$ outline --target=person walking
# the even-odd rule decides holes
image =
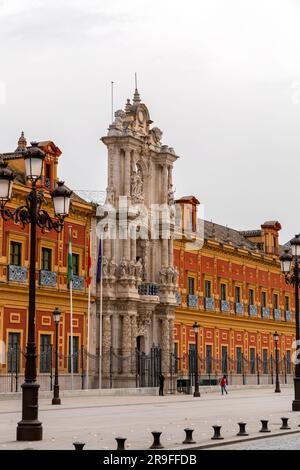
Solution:
[[[226,377],[225,373],[221,379],[220,383],[222,395],[223,395],[225,391],[226,394],[228,394],[227,387],[228,383],[227,379],[227,375]]]
[[[159,396],[164,396],[164,384],[165,378],[163,374],[161,372],[159,375]]]

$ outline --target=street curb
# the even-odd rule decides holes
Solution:
[[[180,447],[169,449],[172,450],[191,450],[208,449],[216,447],[220,447],[230,445],[239,444],[242,442],[246,442],[265,439],[275,437],[279,437],[283,435],[288,435],[300,433],[300,429],[296,430],[292,430],[285,432],[279,432],[272,434],[272,433],[250,437],[236,439],[226,440],[225,439],[221,442],[208,444],[189,446]]]

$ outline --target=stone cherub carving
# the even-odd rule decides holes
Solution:
[[[110,263],[109,264],[109,273],[111,277],[115,277],[116,273],[117,264],[116,263],[114,259],[111,259]]]
[[[135,271],[136,265],[134,261],[132,260],[131,259],[128,265],[129,275],[133,277],[135,276]]]
[[[126,278],[127,276],[127,262],[125,258],[123,258],[120,263],[119,268],[119,277],[122,278]]]
[[[140,259],[139,258],[135,265],[135,274],[137,279],[142,279],[143,267],[142,263]]]
[[[102,270],[103,276],[105,279],[108,275],[108,260],[106,256],[104,255],[102,258]]]
[[[162,266],[161,270],[159,271],[160,277],[160,283],[164,285],[166,284],[167,278],[167,270],[165,266]]]
[[[175,286],[178,284],[179,270],[178,272],[177,268],[173,268],[173,283]]]
[[[170,284],[174,283],[173,282],[173,279],[174,271],[172,267],[168,267],[166,270],[167,279],[167,283]]]

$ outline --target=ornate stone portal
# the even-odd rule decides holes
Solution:
[[[105,388],[109,383],[110,363],[113,353],[117,365],[114,369],[114,386],[135,386],[135,354],[137,349],[147,354],[153,344],[161,347],[162,357],[162,371],[167,379],[170,369],[170,354],[173,350],[173,326],[176,290],[178,274],[173,265],[173,227],[172,215],[168,219],[167,231],[160,212],[156,219],[157,235],[153,236],[151,231],[154,211],[163,208],[173,214],[174,194],[172,180],[173,163],[178,158],[172,148],[161,144],[162,132],[156,127],[150,128],[151,121],[147,107],[141,102],[139,94],[135,89],[133,103],[128,100],[124,110],[115,111],[115,121],[109,126],[108,135],[101,139],[108,149],[108,179],[106,204],[100,212],[99,223],[103,231],[103,314],[102,328],[103,336],[103,376],[102,383]],[[116,222],[115,227],[111,230],[109,213],[114,213]],[[125,218],[123,209],[127,202],[128,208]]]

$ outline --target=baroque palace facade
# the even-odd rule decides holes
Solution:
[[[204,220],[204,243],[201,249],[192,250],[190,242],[187,250],[185,238],[174,242],[174,263],[179,271],[179,285],[175,315],[175,328],[174,333],[176,366],[184,378],[188,378],[189,358],[195,347],[195,338],[192,325],[196,321],[200,324],[199,339],[200,374],[206,384],[208,378],[218,377],[223,373],[228,374],[233,383],[242,383],[244,373],[248,376],[247,380],[257,384],[257,374],[261,383],[270,383],[271,377],[275,371],[275,354],[274,333],[278,331],[279,337],[278,347],[279,351],[280,371],[290,381],[292,372],[292,359],[295,324],[293,288],[285,284],[285,280],[280,270],[279,256],[282,250],[278,240],[278,233],[281,227],[278,221],[268,221],[261,225],[261,229],[250,231],[238,231]],[[176,201],[185,211],[185,206],[194,213],[192,220],[196,220],[198,200],[191,196]]]
[[[62,377],[62,386],[67,386],[67,376],[70,366],[67,356],[70,352],[70,297],[67,282],[67,262],[69,235],[69,226],[72,232],[73,270],[74,275],[73,286],[73,327],[74,373],[79,372],[80,351],[82,346],[86,344],[88,295],[85,281],[88,251],[87,249],[94,212],[93,206],[72,193],[70,214],[66,219],[62,233],[50,232],[43,233],[37,228],[37,268],[36,327],[36,340],[38,356],[38,371],[42,388],[49,389],[48,376],[50,372],[52,355],[48,352],[54,343],[55,325],[52,312],[58,306],[62,314],[59,326],[59,366]],[[24,228],[13,222],[0,219],[0,337],[2,348],[0,371],[0,384],[2,374],[18,371],[23,373],[25,361],[22,353],[25,349],[27,334],[28,295],[29,239],[28,225]],[[22,132],[16,151],[0,155],[17,176],[13,189],[13,196],[8,206],[13,209],[25,202],[25,198],[30,189],[25,180],[24,161],[21,152],[26,149],[27,143]],[[44,162],[43,175],[40,185],[44,192],[46,208],[53,217],[52,204],[49,191],[53,189],[57,179],[57,168],[61,151],[52,141],[45,141],[38,144],[46,155]],[[10,351],[20,350],[20,355],[11,354]]]

